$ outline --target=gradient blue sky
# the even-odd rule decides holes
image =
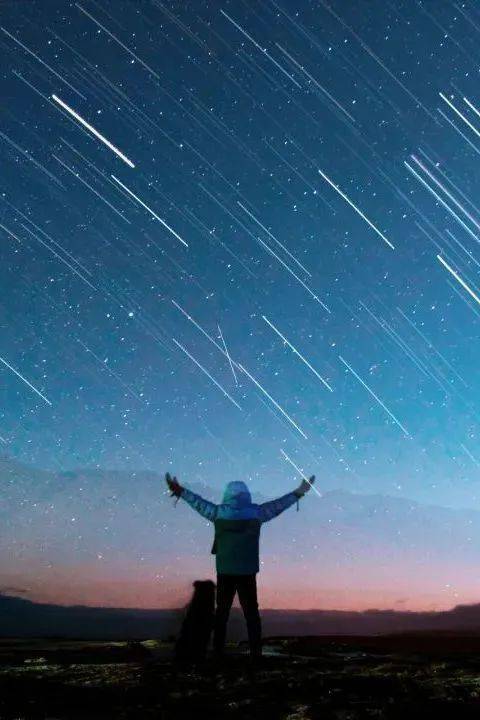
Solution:
[[[479,9],[474,3],[361,2],[92,2],[51,2],[2,2],[0,42],[3,108],[1,126],[0,261],[0,449],[19,460],[56,471],[82,467],[174,471],[184,483],[203,481],[220,491],[226,479],[244,479],[265,495],[283,494],[297,480],[281,449],[305,472],[317,474],[319,488],[397,495],[438,505],[478,508],[479,304],[437,259],[438,253],[475,293],[478,286],[478,165],[480,120],[465,98],[477,108]],[[173,299],[219,344],[219,325],[231,358],[250,373],[308,437],[304,438],[237,365],[236,381],[226,356],[172,303]],[[136,164],[133,169],[50,99],[55,93]],[[333,389],[331,393],[262,318],[267,317]],[[188,249],[110,176],[114,175],[188,243]],[[179,347],[176,339],[240,406],[236,407]],[[405,161],[441,196],[460,221],[406,168]],[[319,173],[319,168],[376,227],[372,228]],[[340,355],[381,400],[382,407],[340,359]],[[438,93],[442,93],[469,121],[470,127]]]

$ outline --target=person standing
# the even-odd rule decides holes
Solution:
[[[259,545],[260,531],[262,524],[273,519],[295,503],[302,497],[309,491],[316,477],[312,475],[309,480],[304,479],[296,489],[276,499],[260,504],[253,504],[248,486],[242,481],[229,481],[224,490],[222,502],[218,505],[203,498],[180,484],[176,478],[167,473],[165,478],[172,496],[180,497],[202,516],[214,524],[215,534],[211,553],[216,555],[216,567],[217,577],[213,648],[215,659],[222,659],[224,655],[227,624],[234,597],[238,592],[239,601],[246,621],[251,659],[256,660],[262,656],[262,630],[258,604],[256,575],[259,571]]]

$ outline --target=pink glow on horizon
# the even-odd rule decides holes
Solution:
[[[212,572],[184,568],[177,574],[170,572],[169,577],[152,579],[152,573],[146,569],[129,571],[86,564],[74,567],[57,566],[33,572],[31,567],[2,573],[0,589],[33,601],[63,605],[81,605],[103,607],[150,609],[180,608],[187,604],[191,596],[193,579],[216,579]],[[447,610],[457,605],[478,603],[478,591],[472,577],[470,587],[463,585],[461,592],[452,588],[440,587],[435,591],[425,577],[411,578],[407,593],[401,581],[394,587],[387,581],[383,587],[368,581],[363,588],[356,583],[341,583],[325,576],[322,581],[312,581],[307,572],[303,578],[298,577],[298,569],[288,578],[265,570],[257,576],[259,602],[261,609],[308,610],[315,609],[360,611],[371,609],[406,611],[422,611]]]

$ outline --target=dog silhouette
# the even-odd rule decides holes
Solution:
[[[180,632],[175,643],[175,659],[178,665],[189,665],[205,661],[209,643],[214,624],[215,610],[215,583],[211,580],[195,580],[193,584],[194,592],[191,600],[186,609]]]

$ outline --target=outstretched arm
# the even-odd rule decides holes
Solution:
[[[177,497],[182,497],[191,507],[208,520],[213,522],[215,519],[218,505],[206,500],[199,495],[189,490],[182,486],[178,482],[176,476],[172,479],[169,473],[166,473],[166,481],[171,492],[171,494]]]
[[[259,506],[260,512],[260,518],[261,522],[266,522],[276,517],[289,507],[299,500],[310,489],[316,477],[312,475],[309,481],[303,480],[300,486],[293,491],[275,500],[264,503]]]

